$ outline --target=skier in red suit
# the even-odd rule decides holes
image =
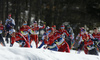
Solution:
[[[30,42],[30,35],[29,37],[30,28],[27,24],[27,20],[26,22],[25,20],[22,26],[19,31],[20,31],[22,35],[26,38],[27,42]]]
[[[29,43],[28,42],[24,36],[20,33],[14,31],[16,30],[12,29],[8,31],[10,32],[8,33],[12,36],[11,39],[11,43],[10,47],[12,47],[15,41],[16,42],[20,44],[20,47],[30,47]]]
[[[38,33],[39,29],[44,29],[45,28],[45,24],[44,26],[38,26],[36,21],[33,25],[32,27],[31,25],[31,32],[30,30],[31,35],[30,36],[30,41],[31,39],[30,43],[30,45],[33,40],[34,40],[36,44],[36,49],[38,46],[38,37],[39,31]]]
[[[96,41],[96,39],[94,39],[94,38],[91,34],[87,33],[85,29],[83,28],[82,27],[81,31],[80,35],[79,33],[76,39],[78,39],[79,36],[80,38],[80,42],[81,40],[79,47],[78,48],[78,52],[79,54],[82,49],[84,46],[84,50],[85,54],[91,54],[98,55],[98,54],[94,46],[93,40],[94,41]]]
[[[46,36],[45,40],[44,38],[44,43],[48,45],[47,46],[46,48],[50,49],[48,50],[58,51],[58,48],[56,44],[57,41],[56,41],[59,37],[60,39],[60,34],[59,36],[54,34],[55,33],[53,28],[50,28],[51,31],[48,36]]]
[[[91,34],[88,34],[89,39],[85,41],[84,42],[84,50],[85,54],[86,54],[98,55],[98,53],[94,43],[94,41],[98,41],[99,40],[94,38],[94,36],[93,38]]]
[[[59,49],[58,51],[64,52],[65,51],[69,53],[70,53],[69,45],[68,44],[65,40],[65,35],[68,35],[66,36],[70,38],[69,35],[65,29],[64,30],[65,26],[63,25],[62,24],[61,29],[55,34],[59,36],[60,34],[60,38],[57,39],[58,43],[57,41],[57,45]]]
[[[65,26],[63,24],[59,30],[59,31],[62,35],[62,39],[63,37],[65,40],[65,35],[67,35],[67,37],[70,37],[68,33],[65,29]]]
[[[0,44],[4,46],[5,46],[5,44],[2,34],[4,30],[4,26],[2,25],[2,21],[0,21]]]
[[[98,28],[95,28],[93,29],[94,31],[92,35],[93,37],[98,39],[98,41],[96,42],[94,42],[96,47],[97,47],[97,48],[100,53],[100,32],[98,32]]]
[[[100,32],[98,32],[98,28],[94,28],[94,33],[91,35],[95,38],[99,38],[97,39],[100,40]]]
[[[84,41],[87,41],[89,38],[89,36],[85,29],[84,29],[82,26],[81,31],[76,38],[77,41],[80,36],[79,46],[78,48],[78,52],[79,54],[82,49],[83,49],[84,45]]]

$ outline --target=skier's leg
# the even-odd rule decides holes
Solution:
[[[6,42],[9,43],[8,39],[9,33],[7,33],[6,38]]]
[[[2,37],[0,33],[0,44],[3,45],[2,42]]]
[[[70,49],[71,47],[71,45],[70,40],[67,40],[67,42],[69,46]]]
[[[6,46],[2,35],[1,36],[2,43],[5,47]]]
[[[84,46],[84,50],[85,54],[88,54],[88,50],[86,46]]]
[[[84,45],[84,42],[81,42],[81,43],[78,48],[78,51],[80,49],[81,51]]]
[[[38,46],[38,35],[36,35],[36,49]]]
[[[28,35],[28,39],[30,43],[30,35]]]
[[[30,45],[34,39],[33,37],[35,36],[31,35],[30,36]]]
[[[66,41],[65,47],[65,51],[69,53],[70,53],[70,49],[68,43]]]

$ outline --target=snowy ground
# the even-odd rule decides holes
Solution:
[[[71,49],[71,53],[59,52],[52,51],[45,49],[36,49],[35,47],[31,48],[22,48],[18,47],[18,44],[16,43],[15,42],[14,47],[9,47],[9,44],[5,44],[8,46],[4,47],[0,46],[0,60],[100,60],[100,56],[89,55],[85,55],[84,52],[81,52],[81,54],[76,54],[76,51],[72,50]],[[34,42],[33,41],[33,46],[35,46]]]

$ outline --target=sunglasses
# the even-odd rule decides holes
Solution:
[[[64,29],[64,27],[61,27],[61,29]]]
[[[27,25],[25,22],[23,25]]]

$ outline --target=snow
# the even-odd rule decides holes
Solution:
[[[77,52],[73,50],[71,50],[71,53],[61,52],[52,51],[45,49],[40,48],[42,49],[36,49],[35,46],[34,42],[32,42],[32,45],[35,47],[31,48],[24,48],[18,47],[18,44],[16,43],[15,42],[14,47],[9,47],[9,44],[5,44],[8,46],[4,47],[0,45],[0,60],[100,60],[100,56],[90,55],[85,55],[84,52],[82,52],[79,54],[75,53]]]
[[[67,53],[63,52],[65,53],[61,52],[57,52],[48,50],[41,49],[31,48],[25,48],[11,47],[0,47],[0,60],[100,60],[100,57],[99,56],[89,55],[81,54],[77,54],[73,53],[76,52],[72,50],[71,53]]]

